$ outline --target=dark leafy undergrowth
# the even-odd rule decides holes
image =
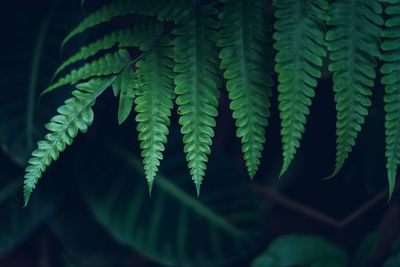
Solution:
[[[210,168],[213,179],[207,191],[198,198],[191,194],[192,187],[182,166],[185,161],[180,156],[167,162],[157,177],[154,187],[154,194],[150,199],[146,185],[140,178],[144,175],[139,158],[128,149],[123,146],[115,144],[106,144],[111,148],[104,149],[95,160],[80,165],[77,176],[82,193],[96,219],[113,234],[116,239],[140,252],[155,261],[166,264],[179,265],[214,266],[229,263],[244,257],[256,249],[262,237],[263,217],[254,195],[247,184],[240,180],[246,174],[230,166],[223,155],[212,157],[219,164]],[[80,171],[88,168],[90,175]],[[181,174],[177,169],[182,169]]]

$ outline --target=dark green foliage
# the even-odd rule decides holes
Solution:
[[[58,68],[54,77],[73,64],[92,59],[80,67],[73,67],[69,73],[47,88],[42,94],[61,86],[99,77],[117,76],[112,85],[115,97],[119,96],[118,121],[120,125],[127,120],[134,108],[145,170],[150,189],[163,157],[174,100],[176,104],[188,166],[198,194],[205,174],[218,114],[218,104],[221,86],[225,83],[236,126],[236,136],[241,139],[245,163],[250,177],[254,177],[260,165],[265,138],[265,129],[268,124],[273,83],[273,65],[277,76],[277,84],[283,151],[283,164],[280,175],[285,173],[299,148],[312,102],[324,60],[328,61],[329,71],[332,72],[337,113],[337,142],[336,167],[332,176],[340,170],[355,143],[371,104],[370,98],[375,77],[376,58],[381,54],[379,49],[383,20],[381,2],[369,0],[337,0],[329,2],[325,0],[222,0],[218,1],[200,0],[115,0],[90,14],[66,36],[62,46],[78,35],[94,27],[99,27],[113,19],[127,15],[133,15],[132,24],[121,29],[116,26],[97,40],[81,48]],[[386,124],[389,188],[393,191],[397,166],[400,161],[399,131],[400,127],[397,80],[397,61],[398,1],[389,1],[387,12],[388,18],[383,35],[385,41],[382,45],[383,54],[382,81],[386,86]],[[28,179],[30,190],[46,168],[38,168],[32,178]],[[268,21],[272,20],[271,9],[277,18],[272,31]],[[277,53],[272,61],[272,38]],[[325,58],[328,50],[330,59]],[[43,165],[47,167],[51,160]],[[33,162],[39,160],[34,156]]]
[[[279,20],[274,24],[275,32],[273,36],[275,41],[274,47],[278,52],[275,58],[276,63],[275,70],[278,74],[279,105],[282,129],[281,131],[283,147],[283,166],[281,171],[281,175],[286,171],[296,152],[300,145],[300,140],[305,129],[306,117],[309,113],[309,107],[311,104],[311,99],[314,95],[314,89],[317,85],[317,78],[321,77],[322,58],[326,55],[324,38],[325,30],[324,21],[328,7],[328,2],[323,0],[273,0],[274,6],[278,8],[275,12],[275,17]]]
[[[271,77],[273,72],[272,65],[272,51],[267,48],[272,45],[267,21],[267,15],[264,9],[267,1],[261,0],[253,0],[249,1],[245,0],[223,0],[223,5],[220,13],[221,21],[220,39],[218,41],[218,46],[222,47],[219,57],[221,58],[220,68],[224,70],[224,78],[227,79],[226,87],[229,92],[229,97],[231,101],[230,108],[234,111],[233,116],[236,120],[237,131],[236,135],[240,138],[243,145],[242,149],[250,177],[253,178],[257,171],[260,163],[261,153],[265,139],[265,128],[268,124],[267,120],[270,114],[269,110],[270,104],[269,99],[273,82]]]
[[[374,86],[376,59],[380,53],[379,49],[381,28],[379,27],[383,24],[382,13],[382,7],[377,1],[363,0],[338,0],[331,4],[329,11],[330,19],[327,24],[331,27],[326,36],[331,63],[329,65],[329,70],[333,72],[333,78],[337,116],[336,130],[337,138],[337,144],[336,167],[331,177],[335,175],[340,170],[352,149],[363,124],[368,113],[368,109],[371,105],[370,96],[373,94],[370,88]]]
[[[145,175],[139,159],[127,149],[122,146],[113,144],[107,140],[109,147],[89,162],[78,164],[78,170],[85,170],[85,172],[78,171],[77,176],[82,193],[96,219],[121,242],[139,251],[148,257],[160,263],[176,266],[219,266],[241,258],[255,249],[261,236],[262,217],[255,198],[246,181],[241,179],[244,173],[231,166],[229,161],[224,160],[225,156],[214,156],[213,160],[209,167],[212,176],[222,178],[210,181],[210,187],[198,198],[192,194],[192,185],[184,168],[185,162],[184,157],[170,158],[165,161],[154,183],[158,193],[149,198],[147,188],[142,180]]]
[[[183,140],[185,144],[184,150],[187,155],[188,166],[198,194],[200,193],[200,188],[206,168],[207,156],[211,151],[212,138],[214,135],[215,118],[218,114],[217,110],[219,94],[220,81],[218,77],[219,72],[216,48],[217,32],[216,34],[217,22],[211,17],[217,14],[218,10],[212,6],[206,5],[202,6],[196,3],[198,6],[194,8],[194,12],[184,20],[184,23],[178,25],[173,32],[177,36],[173,41],[176,54],[174,71],[178,73],[175,79],[175,92],[177,95],[176,102],[178,105],[179,122],[182,126],[181,131],[184,135]]]
[[[62,45],[74,45],[78,37],[91,42],[79,45],[56,71],[53,78],[58,78],[43,93],[49,92],[58,87],[83,82],[47,126],[49,132],[33,153],[26,170],[24,191],[25,203],[45,170],[74,139],[79,131],[86,132],[94,117],[92,108],[98,96],[111,86],[118,103],[118,124],[126,123],[119,129],[137,130],[111,136],[105,142],[102,137],[112,132],[98,123],[83,144],[83,149],[70,157],[77,162],[75,167],[68,160],[59,163],[56,173],[65,165],[68,170],[60,176],[52,190],[57,193],[66,191],[73,196],[56,209],[62,211],[50,222],[52,235],[62,243],[61,254],[65,253],[65,263],[102,266],[117,266],[132,262],[132,248],[155,261],[171,265],[195,266],[229,264],[255,255],[262,228],[258,204],[269,205],[268,201],[254,198],[252,189],[259,190],[257,183],[250,187],[233,160],[228,162],[218,155],[219,142],[211,150],[218,111],[219,93],[223,92],[220,121],[228,130],[235,123],[236,136],[240,139],[248,174],[252,179],[259,169],[266,138],[266,128],[269,123],[271,100],[275,87],[273,80],[277,79],[277,98],[282,121],[283,163],[281,174],[286,171],[300,146],[315,89],[320,80],[330,79],[329,74],[321,77],[321,67],[328,67],[333,74],[334,90],[337,111],[337,157],[334,175],[340,170],[357,139],[372,99],[377,57],[384,62],[381,70],[386,88],[385,99],[388,171],[390,191],[393,191],[400,157],[399,138],[400,122],[398,84],[398,42],[400,1],[351,0],[118,0],[113,1],[91,14],[66,37]],[[279,238],[254,262],[254,266],[302,266],[323,267],[366,266],[377,250],[378,239],[376,233],[365,238],[354,257],[350,257],[335,245],[319,237],[294,235]],[[30,145],[41,132],[35,127],[37,95],[34,84],[37,62],[45,35],[40,29],[32,65],[32,82],[25,100],[8,85],[0,92],[0,143],[7,156],[12,155],[15,162],[24,163],[24,154],[15,153],[18,147],[31,151]],[[54,204],[52,200],[36,201],[44,196],[41,192],[31,200],[31,205],[22,211],[15,191],[23,182],[0,179],[0,208],[5,219],[0,220],[0,255],[17,245],[51,213]],[[98,107],[105,119],[117,112],[108,109],[112,103],[102,101]],[[398,249],[394,248],[393,255],[384,266],[398,266]],[[202,184],[204,193],[196,198],[190,178],[194,180],[198,193]],[[144,179],[157,190],[150,199]],[[227,100],[234,120],[225,121]],[[56,103],[52,98],[54,94],[44,97],[41,102]],[[181,133],[169,123],[179,119]],[[274,13],[277,21],[273,30],[270,24]],[[68,93],[71,87],[66,86],[57,94]],[[94,33],[78,36],[93,27]],[[382,16],[382,6],[387,7],[386,14]],[[171,150],[186,152],[172,155]],[[276,55],[273,60],[273,38]],[[264,178],[275,169],[270,172],[263,170]],[[275,161],[268,159],[268,164],[275,165]],[[17,83],[25,79],[12,78]],[[121,145],[115,145],[115,140],[120,140]],[[93,147],[84,145],[93,141]]]
[[[399,77],[400,69],[400,31],[400,1],[391,1],[394,5],[386,8],[385,12],[389,17],[385,23],[385,29],[382,33],[383,40],[381,47],[383,51],[380,59],[385,62],[380,70],[383,75],[381,82],[385,85],[385,95],[384,99],[385,103],[386,120],[385,124],[386,142],[386,152],[388,177],[390,192],[390,196],[394,189],[397,171],[397,168],[400,162],[400,81]]]

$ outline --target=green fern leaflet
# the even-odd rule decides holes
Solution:
[[[385,84],[385,95],[384,99],[385,103],[386,120],[385,124],[386,142],[386,152],[387,164],[386,166],[388,174],[389,187],[390,197],[392,194],[394,189],[397,171],[398,166],[400,162],[400,80],[399,76],[400,70],[400,59],[399,55],[400,49],[400,1],[391,1],[394,5],[386,8],[385,13],[391,17],[385,22],[386,29],[382,32],[382,37],[385,38],[381,46],[383,52],[380,58],[385,62],[380,70],[383,75],[381,83]]]
[[[326,36],[331,62],[328,69],[333,72],[333,78],[337,116],[336,130],[337,138],[337,143],[336,166],[334,172],[329,178],[337,174],[343,165],[354,145],[363,123],[368,112],[367,108],[371,106],[371,101],[368,97],[372,95],[370,88],[374,86],[374,80],[376,76],[375,70],[376,64],[375,58],[379,56],[379,52],[380,36],[381,30],[379,26],[383,24],[383,20],[381,16],[382,8],[378,2],[367,0],[357,0],[351,1],[343,0],[339,0],[331,4],[329,11],[331,18],[327,24],[333,27],[327,32]]]
[[[309,107],[311,104],[311,99],[315,94],[314,89],[317,85],[317,78],[321,77],[322,58],[326,55],[324,38],[325,30],[324,21],[328,7],[328,2],[323,0],[274,0],[274,5],[277,9],[274,16],[279,20],[274,24],[275,32],[273,36],[275,42],[274,47],[278,52],[275,58],[276,63],[275,70],[278,74],[279,107],[282,127],[281,131],[283,147],[283,166],[280,175],[284,174],[293,159],[297,149],[300,145],[300,140],[305,129],[306,117],[309,113]]]
[[[272,67],[272,52],[267,50],[271,43],[266,22],[266,13],[264,9],[266,1],[262,0],[254,0],[250,1],[244,0],[239,1],[235,0],[223,0],[224,5],[220,14],[222,27],[218,44],[222,49],[219,55],[221,60],[220,68],[224,70],[224,78],[228,80],[226,85],[231,102],[230,107],[233,111],[233,116],[236,120],[237,131],[236,135],[240,138],[243,145],[242,149],[250,177],[253,179],[260,163],[261,153],[265,139],[265,128],[268,124],[269,111],[270,103],[269,98],[272,94],[271,89],[273,85],[272,77],[273,72]]]
[[[160,40],[156,40],[152,47],[145,49],[143,59],[137,63],[138,70],[137,71],[143,80],[143,84],[137,91],[138,96],[135,101],[136,106],[135,110],[138,114],[135,121],[139,122],[137,129],[139,133],[140,146],[142,150],[143,163],[147,180],[149,185],[149,192],[151,193],[153,182],[157,172],[160,161],[163,157],[162,153],[165,149],[164,145],[167,141],[168,129],[170,122],[171,110],[173,106],[174,91],[173,90],[173,80],[175,76],[172,70],[174,63],[172,59],[173,52],[171,41],[165,37]]]
[[[73,93],[73,97],[65,101],[65,105],[62,106],[57,110],[59,114],[53,117],[50,122],[45,127],[51,132],[46,135],[44,140],[38,142],[38,148],[32,152],[32,157],[29,161],[29,165],[26,170],[24,185],[24,191],[25,207],[27,204],[31,194],[42,174],[53,160],[57,160],[60,152],[64,151],[67,145],[71,145],[74,139],[77,135],[79,131],[85,133],[94,120],[94,116],[92,108],[98,96],[103,93],[106,88],[109,87],[115,78],[115,76],[107,79],[93,79],[86,83],[78,84],[77,89]]]
[[[177,26],[177,28],[172,32],[178,36],[173,40],[176,54],[174,71],[178,73],[175,79],[175,92],[178,96],[176,102],[178,105],[179,122],[182,126],[181,131],[184,135],[183,140],[185,144],[184,150],[187,155],[186,157],[192,178],[196,186],[197,193],[200,194],[200,188],[206,168],[207,156],[211,152],[210,148],[214,134],[213,128],[216,123],[214,118],[218,115],[217,108],[218,104],[220,80],[218,77],[219,72],[218,65],[218,57],[216,51],[216,43],[217,35],[215,30],[217,23],[211,16],[216,15],[218,10],[213,7],[207,5],[198,7],[185,21],[185,23]]]

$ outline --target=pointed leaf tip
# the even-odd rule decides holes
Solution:
[[[196,186],[197,196],[198,198],[200,195],[200,190],[201,184],[200,183],[196,183],[195,186]]]
[[[25,185],[23,194],[24,202],[23,208],[27,207],[28,204],[30,199],[30,193],[31,192],[27,191],[27,189]]]
[[[251,171],[250,173],[249,171],[249,176],[251,180],[252,182],[254,178],[256,172],[255,171]]]
[[[327,180],[331,179],[336,176],[341,169],[342,165],[343,164],[339,165],[338,165],[330,176],[323,178],[321,179],[323,180]]]
[[[27,197],[28,196],[24,196],[24,203],[23,208],[26,208],[29,202],[29,196]]]
[[[279,177],[280,179],[284,173],[285,175],[285,171],[286,172],[288,168],[288,164],[286,163],[284,163],[280,172]]]
[[[396,171],[394,170],[389,170],[388,173],[389,192],[388,202],[390,201],[394,191],[396,179]]]
[[[118,125],[120,126],[125,122],[128,117],[128,116],[123,115],[120,113],[118,113]]]
[[[148,182],[149,197],[153,196],[152,195],[153,182],[151,181]]]

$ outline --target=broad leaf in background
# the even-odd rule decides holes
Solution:
[[[93,157],[91,162],[80,162],[86,166],[78,169],[77,177],[84,197],[97,220],[111,232],[116,239],[134,248],[146,256],[160,263],[178,265],[207,265],[214,266],[232,262],[247,255],[259,244],[257,239],[261,237],[262,217],[255,198],[244,178],[245,174],[233,168],[231,162],[227,161],[226,157],[218,157],[211,161],[220,164],[216,166],[210,166],[209,177],[207,184],[209,188],[198,198],[192,194],[192,185],[187,176],[185,157],[172,161],[166,161],[163,168],[155,181],[155,191],[150,199],[143,177],[144,173],[139,159],[128,151],[118,145],[112,145],[107,151],[97,153],[98,158]],[[82,169],[89,173],[82,173]]]
[[[364,237],[355,254],[353,260],[353,266],[358,267],[362,267],[367,266],[367,265],[371,259],[375,256],[378,247],[379,239],[379,235],[378,231],[373,231],[375,232],[370,233]]]
[[[299,266],[322,267],[347,267],[347,257],[345,252],[340,248],[326,240],[318,236],[306,235],[288,235],[280,237],[272,242],[267,249],[257,258],[253,262],[251,266],[254,267],[282,267]]]
[[[398,237],[396,241],[393,243],[392,248],[392,254],[384,263],[383,267],[396,267],[400,266],[400,237]]]
[[[81,201],[75,198],[64,205],[50,221],[50,228],[54,234],[62,244],[65,251],[64,260],[67,266],[76,266],[72,263],[76,260],[81,266],[92,267],[90,266],[103,267],[115,267],[128,262],[128,259],[135,253],[127,247],[115,242],[110,235],[94,219],[90,214],[90,212]]]
[[[63,263],[63,266],[66,267],[85,267],[77,263],[72,259],[66,255],[63,255],[62,259]]]

